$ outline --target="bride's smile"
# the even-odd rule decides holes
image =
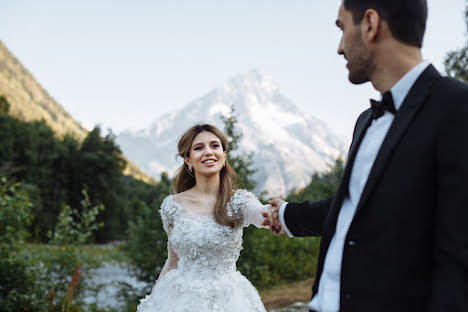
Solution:
[[[185,160],[188,165],[193,167],[194,175],[212,176],[218,174],[224,166],[226,155],[225,151],[224,151],[220,140],[214,133],[207,131],[203,131],[197,135],[193,141],[189,156]]]

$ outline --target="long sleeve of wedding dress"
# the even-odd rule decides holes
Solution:
[[[233,228],[225,225],[218,224],[211,215],[192,215],[180,204],[175,201],[172,195],[167,196],[161,206],[160,212],[163,225],[168,237],[168,259],[152,292],[143,299],[137,308],[137,312],[186,312],[190,311],[205,312],[266,312],[256,289],[252,285],[236,268],[236,263],[242,248],[242,241],[243,227],[252,224],[260,228],[263,220],[261,212],[267,210],[268,205],[262,205],[253,194],[244,190],[237,190],[231,198],[227,208],[228,215],[239,219],[240,225]]]
[[[234,205],[235,206],[234,210],[240,209],[243,212],[244,226],[254,225],[258,228],[268,228],[268,226],[262,226],[261,224],[264,219],[261,212],[268,212],[268,205],[263,205],[253,193],[243,190],[238,190],[233,197]]]

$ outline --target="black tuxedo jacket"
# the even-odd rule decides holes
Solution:
[[[468,85],[442,76],[430,65],[420,76],[412,87],[396,115],[380,149],[369,176],[345,241],[341,274],[340,311],[379,312],[393,311],[423,312],[468,312]],[[312,293],[317,293],[326,253],[335,230],[338,214],[348,190],[349,179],[355,156],[372,118],[370,109],[363,112],[357,121],[345,171],[338,190],[333,197],[317,202],[288,203],[284,215],[286,225],[294,236],[322,236],[316,279]]]

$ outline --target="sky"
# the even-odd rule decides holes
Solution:
[[[289,98],[302,110],[326,122],[330,128],[349,141],[357,116],[369,106],[369,98],[380,98],[370,83],[357,86],[348,82],[344,59],[336,53],[341,34],[335,25],[340,0],[165,0],[126,0],[82,0],[78,1],[50,0],[0,0],[0,39],[51,95],[76,119],[89,128],[98,123],[104,129],[111,128],[115,134],[126,129],[138,130],[147,127],[164,114],[183,107],[191,101],[204,95],[230,78],[254,69],[276,81],[282,94]],[[427,29],[422,54],[443,72],[443,60],[447,52],[464,46],[467,39],[463,12],[466,0],[428,0],[429,12]]]

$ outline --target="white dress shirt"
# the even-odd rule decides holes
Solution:
[[[344,245],[349,228],[355,214],[361,195],[366,183],[371,169],[377,156],[379,150],[394,119],[394,115],[387,111],[382,117],[372,121],[358,149],[351,173],[349,183],[349,195],[344,200],[339,213],[335,232],[330,244],[325,258],[324,265],[319,285],[318,292],[309,304],[310,309],[322,312],[338,312],[340,305],[340,281]],[[391,89],[396,111],[398,111],[409,91],[417,79],[430,63],[427,61],[422,61],[402,77]],[[293,237],[286,225],[284,221],[284,213],[288,203],[283,203],[279,211],[280,221],[283,228],[289,237]]]

